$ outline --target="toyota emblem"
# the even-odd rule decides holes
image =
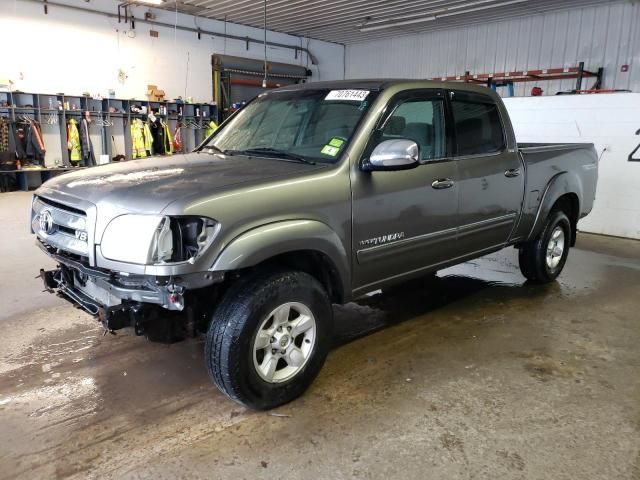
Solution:
[[[50,234],[54,233],[55,229],[55,225],[53,219],[53,217],[50,210],[46,209],[40,213],[39,218],[39,223],[40,229],[43,233]]]

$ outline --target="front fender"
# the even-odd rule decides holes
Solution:
[[[227,271],[254,266],[277,255],[300,250],[315,251],[325,254],[332,262],[341,279],[343,288],[347,289],[351,285],[349,270],[349,258],[343,244],[337,234],[327,225],[319,221],[302,219],[276,222],[264,225],[250,230],[237,237],[219,254],[210,270],[215,271]]]

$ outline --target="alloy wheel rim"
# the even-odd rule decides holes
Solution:
[[[553,231],[547,246],[546,259],[547,266],[551,269],[557,268],[562,258],[565,247],[565,237],[564,230],[558,225]]]
[[[255,336],[252,353],[254,368],[261,379],[269,383],[282,383],[296,376],[304,367],[310,358],[316,341],[316,323],[312,311],[305,305],[298,302],[287,302],[274,309],[262,322]]]

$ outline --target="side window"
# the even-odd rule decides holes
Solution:
[[[420,146],[421,160],[426,161],[444,157],[445,153],[444,118],[444,104],[442,100],[417,97],[404,100],[397,104],[390,117],[386,120],[380,141],[396,138],[407,138],[413,140]]]
[[[452,96],[452,107],[457,146],[457,155],[468,155],[487,154],[502,151],[505,147],[504,134],[497,105],[489,98],[481,95],[469,94],[462,92],[454,92]]]

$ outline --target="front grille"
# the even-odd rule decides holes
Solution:
[[[45,204],[52,207],[69,212],[74,213],[80,216],[86,216],[84,211],[77,208],[66,205],[43,197],[37,196],[37,201]]]
[[[40,197],[34,199],[31,225],[33,230],[45,243],[63,251],[82,256],[88,256],[89,249],[87,229],[88,225],[86,213],[76,208],[71,207]]]

